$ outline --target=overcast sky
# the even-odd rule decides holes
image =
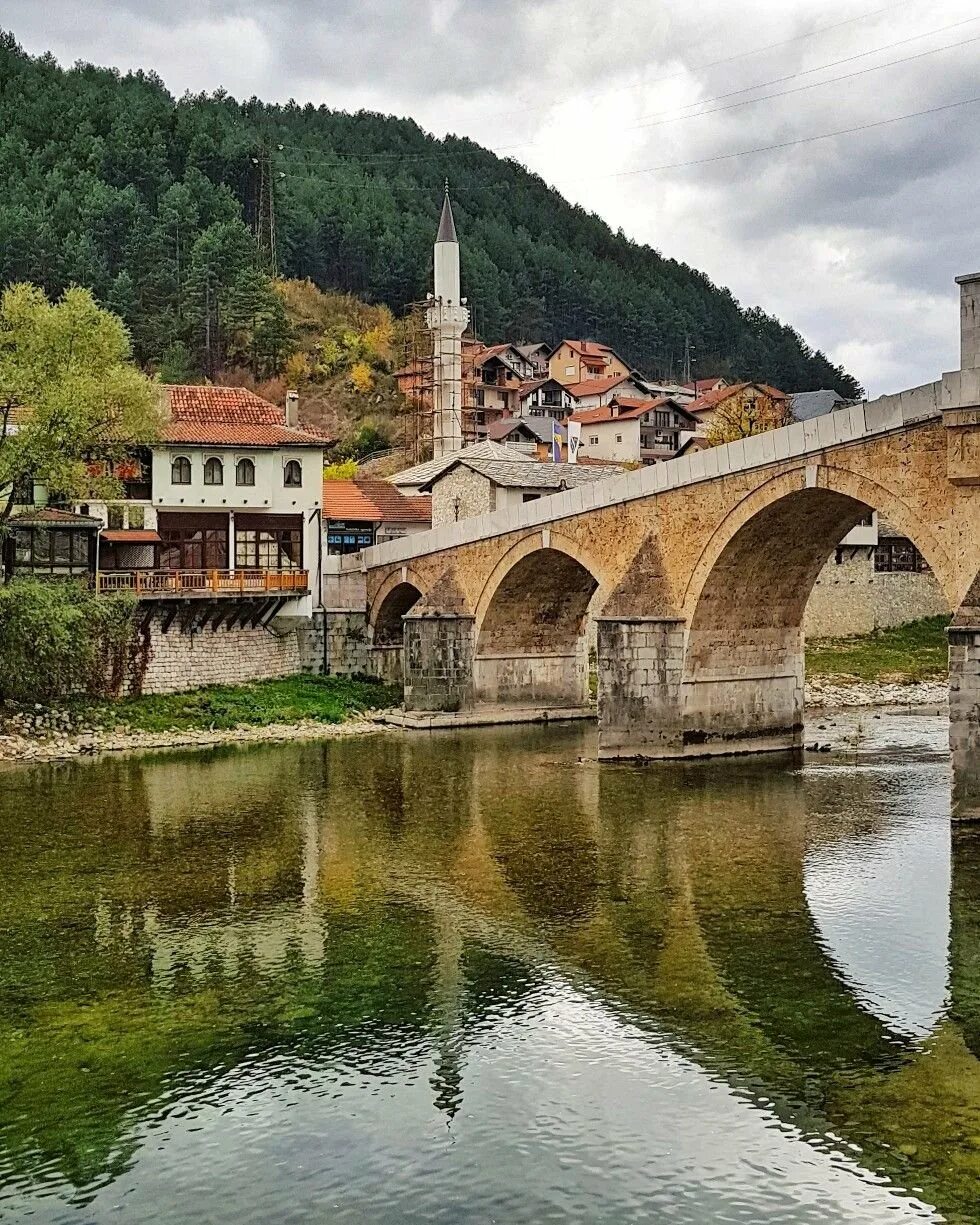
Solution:
[[[980,7],[966,0],[700,0],[377,0],[2,0],[0,20],[31,53],[50,50],[66,65],[77,60],[158,71],[173,92],[223,87],[233,94],[410,115],[435,134],[462,133],[527,164],[564,193],[635,238],[689,263],[730,288],[744,305],[760,305],[792,324],[877,394],[931,380],[959,364],[955,275],[980,269],[980,102],[817,141],[806,139],[980,97]],[[789,147],[731,158],[725,155],[777,144]]]

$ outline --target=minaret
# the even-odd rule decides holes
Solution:
[[[427,322],[433,337],[433,457],[438,458],[462,448],[462,335],[469,321],[469,313],[460,294],[460,264],[459,247],[449,195],[449,186],[447,180],[441,217],[434,247],[434,293],[427,314]]]

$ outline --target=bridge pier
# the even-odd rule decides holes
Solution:
[[[950,744],[953,774],[952,797],[952,816],[957,819],[980,820],[980,625],[961,625],[954,621],[949,630],[950,692]]]
[[[786,641],[732,655],[732,666],[723,672],[699,664],[691,649],[694,639],[681,618],[631,617],[599,619],[599,755],[601,759],[694,757],[794,749],[802,745],[804,692],[802,640],[797,650],[791,649],[798,636],[787,630]]]
[[[599,757],[605,759],[646,757],[665,758],[684,755],[681,689],[685,643],[685,622],[680,618],[624,617],[598,619],[598,679]]]
[[[474,703],[473,668],[474,656],[475,618],[470,615],[435,613],[428,612],[415,615],[409,613],[404,616],[404,704],[407,711],[436,712],[456,712],[471,709]]]

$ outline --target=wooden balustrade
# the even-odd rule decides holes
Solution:
[[[213,596],[240,596],[285,593],[305,593],[309,587],[309,573],[305,570],[238,570],[234,571],[213,569],[189,570],[159,570],[138,569],[126,571],[103,571],[97,575],[97,590],[101,593],[128,591],[140,598],[152,598],[171,595],[208,597]]]

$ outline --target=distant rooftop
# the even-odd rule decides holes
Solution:
[[[389,478],[392,484],[401,487],[419,487],[447,469],[460,458],[500,459],[528,463],[536,463],[532,457],[515,454],[514,450],[489,440],[485,440],[439,458],[435,458],[399,472]]]

